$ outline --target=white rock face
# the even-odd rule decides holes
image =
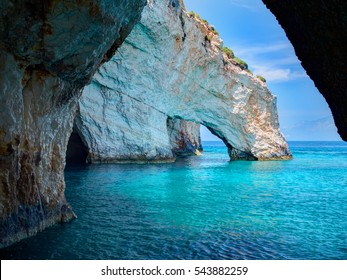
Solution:
[[[120,156],[146,152],[154,157],[155,148],[145,148],[158,139],[165,139],[165,145],[159,144],[166,147],[165,116],[182,119],[205,125],[227,145],[231,159],[289,159],[291,155],[286,142],[279,128],[276,99],[262,82],[237,66],[234,60],[228,58],[220,51],[221,39],[214,34],[208,25],[186,14],[181,8],[178,1],[162,0],[154,0],[143,10],[141,22],[137,24],[115,56],[101,67],[94,76],[92,85],[86,87],[80,104],[81,118],[87,128],[82,134],[91,147],[91,153],[113,160]],[[133,135],[120,138],[116,131],[119,125],[124,130],[126,120],[130,122],[126,125],[134,130]],[[96,96],[101,89],[106,89],[101,103],[96,101]],[[113,141],[126,148],[124,152],[117,149],[116,145],[112,145]],[[142,105],[128,104],[129,100],[134,100]],[[141,131],[144,140],[137,146]],[[109,139],[105,147],[104,139]],[[103,139],[102,143],[97,139]]]
[[[152,107],[127,96],[113,91],[96,83],[93,83],[84,90],[83,96],[80,100],[79,105],[79,109],[75,121],[75,130],[82,139],[84,145],[88,150],[88,154],[87,161],[91,163],[125,163],[134,162],[138,163],[145,162],[170,162],[174,161],[176,155],[180,155],[195,154],[197,149],[201,147],[200,132],[200,125],[182,120],[178,119],[172,119]]]
[[[120,163],[137,162],[146,162],[153,161],[157,162],[168,161],[174,161],[174,157],[167,130],[167,116],[148,105],[137,101],[128,96],[113,91],[96,83],[93,83],[84,90],[83,97],[80,101],[79,106],[79,110],[75,120],[75,127],[89,151],[88,157],[88,161],[93,163],[104,162],[116,162]]]

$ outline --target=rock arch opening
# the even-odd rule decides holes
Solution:
[[[235,159],[250,160],[256,160],[256,158],[249,154],[236,149],[232,146],[218,129],[213,128],[207,124],[203,122],[200,123],[189,120],[182,119],[179,115],[175,117],[167,117],[167,129],[170,142],[172,149],[173,154],[178,157],[183,157],[195,155],[202,155],[203,151],[203,140],[210,141],[219,141],[224,144],[228,151],[229,156],[231,160]]]
[[[222,132],[221,132],[217,129],[211,127],[207,125],[204,125],[208,130],[211,134],[220,139],[224,143],[227,148],[230,160],[252,160],[252,161],[257,160],[259,160],[250,153],[242,151],[238,149],[237,149],[230,144],[226,137],[223,136]]]
[[[87,164],[88,153],[88,149],[77,130],[77,129],[74,128],[69,139],[66,154],[66,165],[82,165]]]
[[[174,161],[176,154],[185,154],[188,148],[199,148],[188,143],[189,138],[182,135],[182,124],[178,122],[178,137],[172,137],[172,131],[177,131],[176,127],[168,127],[168,118],[199,123],[207,127],[224,142],[228,149],[231,160],[251,160],[290,159],[291,155],[287,144],[279,128],[276,101],[276,97],[271,94],[265,83],[254,77],[221,51],[222,42],[219,36],[215,34],[202,22],[184,13],[177,13],[167,1],[158,1],[159,9],[145,8],[140,23],[113,57],[99,69],[89,85],[85,89],[79,103],[79,111],[82,127],[79,127],[89,148],[91,162],[119,162],[136,161],[150,162]],[[167,23],[167,13],[160,13],[168,8],[172,19],[176,18],[176,24]],[[211,43],[206,45],[206,34],[210,36]],[[148,29],[156,36],[148,36]],[[151,52],[142,52],[148,46]],[[173,39],[162,40],[163,36]],[[172,148],[171,141],[177,146]],[[185,23],[181,26],[182,17]],[[164,56],[169,59],[159,59]],[[162,24],[157,24],[159,19]]]

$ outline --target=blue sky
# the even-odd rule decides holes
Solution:
[[[318,91],[302,67],[289,40],[273,15],[265,6],[261,0],[184,0],[185,4],[188,11],[193,11],[197,13],[217,29],[225,45],[232,49],[236,55],[247,62],[251,71],[256,75],[261,75],[266,78],[268,87],[277,98],[281,130],[288,140],[340,140],[335,127],[330,110],[324,98]],[[202,132],[202,140],[210,140],[214,139],[203,127]]]

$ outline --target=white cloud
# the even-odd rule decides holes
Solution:
[[[340,141],[341,139],[339,135],[337,134],[337,130],[332,116],[328,116],[323,118],[312,120],[304,120],[297,123],[291,126],[287,127],[282,127],[282,131],[288,140],[313,141],[313,140],[326,141]]]
[[[282,82],[299,79],[304,78],[308,77],[307,76],[306,71],[302,70],[295,71],[290,68],[286,67],[280,67],[275,63],[268,62],[258,65],[256,64],[252,65],[251,63],[251,68],[253,69],[254,75],[260,75],[266,78],[267,81],[276,82]]]
[[[300,65],[300,62],[296,56],[293,48],[289,42],[278,41],[270,45],[258,44],[250,46],[252,44],[242,45],[238,45],[233,47],[235,55],[246,61],[255,75],[260,75],[265,77],[267,81],[278,82],[282,82],[299,79],[307,77],[306,73]]]
[[[254,11],[257,11],[257,5],[254,4],[258,4],[254,2],[256,1],[239,0],[229,0],[231,4],[239,7]]]
[[[241,56],[244,55],[256,55],[270,53],[286,50],[290,51],[292,47],[289,43],[285,42],[276,42],[275,44],[267,45],[259,44],[254,46],[248,47],[250,46],[243,46],[237,47],[237,54]]]
[[[291,73],[290,69],[257,69],[253,71],[255,75],[260,75],[266,77],[266,80],[269,81],[288,81]]]

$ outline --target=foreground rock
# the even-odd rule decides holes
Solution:
[[[81,90],[101,63],[109,59],[139,19],[142,9],[145,4],[145,0],[95,1],[26,1],[2,0],[0,6],[0,120],[0,248],[29,236],[55,223],[72,219],[74,215],[64,196],[64,180],[65,152]]]
[[[347,58],[346,54],[347,44],[347,18],[346,14],[347,8],[347,1],[343,0],[319,1],[315,0],[299,1],[288,1],[262,0],[266,5],[277,18],[293,45],[297,55],[308,74],[312,79],[319,90],[325,98],[330,107],[339,133],[343,140],[347,141],[347,79],[346,72]]]
[[[263,160],[274,159],[289,159],[291,155],[286,142],[279,129],[276,99],[269,91],[265,84],[241,68],[236,61],[227,57],[221,50],[221,40],[209,25],[183,11],[178,1],[152,1],[144,10],[141,21],[135,27],[115,56],[97,71],[90,86],[86,87],[79,106],[81,122],[77,122],[77,126],[90,151],[92,161],[114,161],[130,159],[154,159],[170,157],[167,136],[166,120],[167,116],[173,119],[181,119],[205,125],[227,145],[231,159]],[[175,140],[179,148],[181,140]],[[155,149],[160,146],[160,150]]]

